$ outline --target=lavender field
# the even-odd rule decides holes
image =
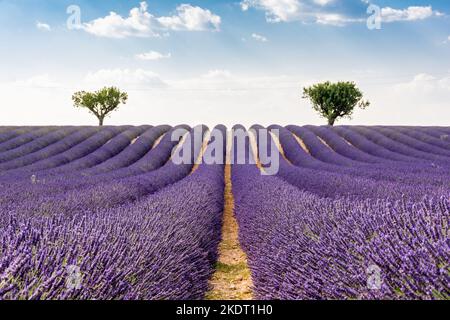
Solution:
[[[254,151],[245,153],[244,163],[239,162],[235,149],[237,138],[232,132],[247,130],[242,126],[226,126],[141,126],[67,127],[0,127],[0,299],[136,299],[179,300],[204,299],[211,287],[210,280],[217,268],[226,194],[225,186],[230,182],[233,201],[232,213],[237,220],[239,243],[246,255],[252,281],[252,297],[259,299],[450,299],[450,127],[318,126],[270,126],[271,134],[256,125],[248,129],[246,145]],[[213,151],[212,132],[223,134],[222,150],[213,150],[227,160],[225,164],[197,161]],[[268,166],[263,159],[275,149],[280,152],[278,169],[275,175],[263,175]],[[174,151],[190,149],[190,161],[180,164],[171,161]],[[174,142],[172,132],[183,128],[187,134]],[[196,132],[203,134],[204,140],[189,139]]]

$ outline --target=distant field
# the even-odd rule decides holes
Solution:
[[[194,128],[185,126],[143,126],[68,127],[0,127],[0,299],[202,299],[206,298],[312,299],[450,299],[450,127],[326,126],[254,126],[248,131],[239,125],[232,128],[196,126],[204,140],[193,140]],[[240,129],[248,135],[244,142],[247,151],[239,157],[236,151],[239,139],[234,134]],[[186,163],[174,163],[174,150],[191,150]],[[227,160],[225,164],[200,162],[218,145],[213,154]],[[174,140],[172,133],[180,129],[190,133]],[[267,175],[276,158],[275,174]],[[214,132],[223,140],[210,139]]]

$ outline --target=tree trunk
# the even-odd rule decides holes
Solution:
[[[104,118],[99,118],[99,126],[103,126]]]
[[[328,124],[329,126],[333,126],[335,122],[336,118],[334,117],[329,117],[328,120]]]

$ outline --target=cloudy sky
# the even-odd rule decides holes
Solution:
[[[107,124],[171,124],[186,123],[227,124],[320,124],[325,122],[314,113],[306,100],[301,99],[301,87],[325,80],[354,80],[372,103],[370,109],[355,112],[353,120],[341,120],[341,124],[379,124],[450,125],[450,2],[438,0],[271,0],[200,0],[194,1],[150,0],[146,2],[117,0],[42,0],[0,0],[0,95],[0,125],[65,124],[96,124],[96,119],[83,110],[73,108],[70,95],[77,90],[93,90],[106,85],[115,85],[129,92],[129,102],[107,120]]]

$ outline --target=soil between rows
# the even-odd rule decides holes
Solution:
[[[219,245],[219,257],[216,265],[216,269],[209,282],[210,289],[206,294],[205,299],[210,300],[251,300],[253,296],[252,291],[252,284],[251,273],[247,263],[247,257],[240,247],[238,236],[238,225],[234,215],[234,199],[232,191],[231,174],[231,164],[225,165],[225,199],[222,232],[222,239]]]

